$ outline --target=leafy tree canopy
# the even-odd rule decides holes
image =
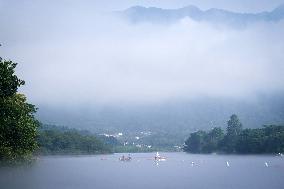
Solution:
[[[10,61],[5,61],[0,58],[0,161],[3,162],[13,163],[28,160],[30,160],[34,151],[37,147],[36,137],[37,135],[37,127],[38,123],[34,116],[36,109],[34,105],[27,103],[26,97],[22,94],[18,94],[17,91],[19,86],[24,85],[24,81],[19,79],[15,74],[15,69],[17,64]]]
[[[14,73],[15,73],[15,69],[17,65],[18,64],[14,63],[11,61],[2,60],[2,58],[0,58],[0,98],[8,97],[13,95],[16,94],[17,91],[20,86],[25,84],[25,82],[24,81],[19,79]]]

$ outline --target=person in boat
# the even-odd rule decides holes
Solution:
[[[130,157],[130,153],[127,158],[126,156],[125,158],[124,154],[121,158],[118,159],[121,161],[129,161],[133,158]]]
[[[155,160],[159,160],[160,156],[158,152],[157,151],[155,158],[154,156]]]
[[[166,157],[164,157],[160,156],[158,152],[157,151],[155,158],[154,156],[155,161],[162,161],[166,160]]]
[[[123,154],[122,157],[118,158],[122,161],[126,160],[125,159],[125,156]]]

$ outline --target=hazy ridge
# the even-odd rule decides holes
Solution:
[[[209,129],[216,126],[225,128],[230,115],[236,113],[240,118],[245,128],[256,128],[266,124],[279,124],[284,123],[284,100],[282,95],[272,95],[259,98],[254,101],[239,100],[233,99],[209,98],[202,98],[191,101],[181,100],[152,105],[124,105],[97,107],[82,107],[78,109],[68,110],[61,107],[48,107],[44,106],[40,108],[38,113],[39,119],[46,123],[65,125],[79,128],[88,129],[95,131],[146,131],[144,130],[167,132],[191,132],[200,129]]]
[[[196,21],[201,21],[208,22],[216,24],[225,24],[231,26],[238,26],[236,27],[244,26],[251,23],[258,22],[278,22],[284,18],[284,3],[271,11],[267,11],[256,13],[244,13],[234,12],[226,10],[221,9],[213,8],[206,10],[202,10],[195,6],[191,5],[182,8],[176,9],[165,9],[154,7],[149,7],[137,6],[131,7],[123,11],[118,13],[128,20],[133,23],[149,22],[154,23],[167,24],[176,22],[187,17]]]

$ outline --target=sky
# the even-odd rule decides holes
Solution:
[[[242,29],[236,29],[223,27],[219,28],[211,24],[198,22],[186,18],[172,25],[139,24],[133,25],[111,14],[112,11],[122,10],[135,5],[152,6],[166,8],[177,8],[189,5],[195,5],[204,10],[210,8],[220,8],[238,12],[249,12],[270,11],[284,2],[279,0],[239,0],[227,1],[223,0],[213,1],[206,0],[196,1],[177,0],[151,1],[114,1],[72,1],[0,0],[0,21],[1,25],[0,36],[0,55],[5,59],[10,59],[18,63],[17,72],[27,83],[19,90],[26,94],[30,101],[38,105],[43,104],[55,105],[100,104],[115,104],[123,102],[132,103],[149,103],[162,102],[171,99],[193,99],[201,96],[233,98],[253,98],[260,94],[282,93],[284,89],[284,45],[282,41],[284,34],[284,20],[274,23],[257,23]]]
[[[87,9],[107,11],[112,10],[119,10],[127,8],[130,6],[142,5],[143,6],[151,6],[165,8],[177,8],[189,5],[196,5],[202,9],[217,8],[221,8],[233,11],[244,12],[253,12],[267,10],[272,9],[281,4],[283,4],[284,0],[233,0],[229,1],[225,0],[172,0],[118,0],[107,0],[103,1],[93,0],[58,0],[60,1],[52,0],[0,0],[2,6],[15,7],[13,8],[26,6],[33,7],[44,6],[45,8],[54,6],[65,7],[74,7]]]

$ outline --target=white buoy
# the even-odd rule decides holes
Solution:
[[[191,166],[194,166],[194,162],[191,162]]]
[[[266,162],[265,161],[265,166],[268,167],[268,163]]]
[[[227,167],[231,166],[230,165],[228,161],[226,163]]]

